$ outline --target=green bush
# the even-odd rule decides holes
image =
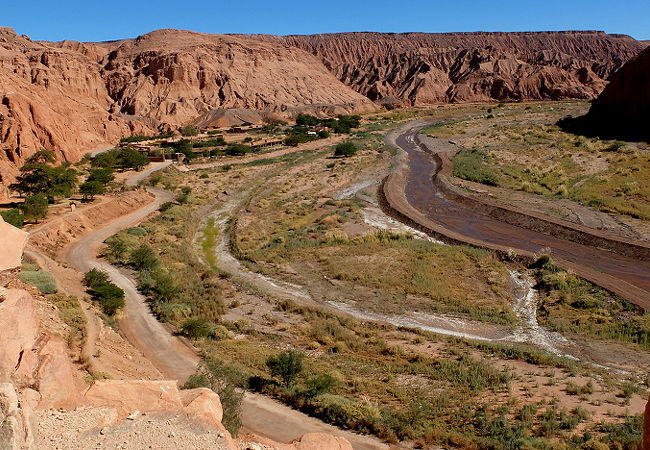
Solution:
[[[116,285],[110,282],[108,274],[97,269],[93,269],[84,275],[84,282],[89,288],[89,292],[93,300],[99,303],[103,312],[109,316],[113,316],[118,310],[124,307],[125,303],[125,294],[123,290]]]
[[[94,268],[87,272],[84,276],[84,284],[89,287],[97,286],[109,283],[109,277],[107,273],[100,270]]]
[[[266,364],[270,371],[272,376],[280,378],[286,387],[290,387],[303,369],[303,364],[304,354],[291,350],[289,351],[283,352],[276,356],[272,356],[267,359]]]
[[[136,249],[132,252],[129,258],[128,264],[136,270],[140,271],[147,270],[151,270],[157,267],[159,263],[158,259],[156,255],[151,248],[146,245],[142,245]]]
[[[353,156],[358,152],[357,146],[351,142],[339,143],[335,148],[334,156],[341,157],[348,157]]]
[[[487,164],[487,155],[482,151],[475,149],[464,149],[457,153],[453,159],[454,166],[453,175],[460,178],[483,184],[496,186],[498,178],[496,174]]]
[[[196,374],[191,376],[182,388],[185,389],[192,389],[200,387],[205,387],[211,389],[219,396],[223,409],[223,417],[222,422],[225,428],[235,437],[241,426],[241,404],[244,396],[244,392],[237,388],[245,385],[246,376],[239,370],[214,359],[206,359],[201,364]]]
[[[42,294],[53,294],[57,292],[56,284],[56,280],[52,274],[46,271],[38,270],[34,271],[23,271],[18,274],[20,280],[37,288]]]
[[[4,221],[18,228],[22,228],[24,224],[25,217],[19,210],[14,208],[9,210],[0,212],[0,214]]]
[[[211,335],[214,329],[214,325],[207,320],[203,318],[195,318],[186,320],[180,327],[182,333],[186,336],[192,339],[196,339],[205,338]]]
[[[337,382],[336,378],[328,374],[323,374],[312,377],[307,380],[306,387],[303,392],[303,395],[308,399],[312,399],[319,396],[327,393],[336,386]]]
[[[34,221],[41,219],[46,217],[48,209],[48,199],[46,195],[41,193],[36,195],[28,196],[25,201],[21,207],[23,211],[24,216],[27,220]]]

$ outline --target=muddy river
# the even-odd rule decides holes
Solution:
[[[583,245],[519,227],[502,222],[445,196],[432,182],[432,175],[437,173],[439,169],[429,150],[417,142],[416,137],[420,128],[414,128],[397,137],[397,143],[409,156],[409,170],[405,188],[407,201],[415,208],[426,215],[429,219],[448,229],[469,237],[489,243],[534,252],[547,248],[551,249],[551,255],[601,271],[647,291],[650,299],[650,263],[637,260],[608,251]]]

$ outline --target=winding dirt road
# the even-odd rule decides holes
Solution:
[[[422,125],[415,124],[403,130],[395,139],[395,143],[404,153],[406,160],[401,173],[391,175],[384,185],[384,191],[388,202],[392,208],[426,228],[433,224],[436,231],[452,239],[500,250],[511,249],[527,254],[541,253],[549,249],[555,261],[560,265],[575,271],[580,275],[629,299],[646,310],[650,310],[650,263],[598,248],[585,245],[505,223],[455,200],[448,195],[434,182],[441,168],[433,154],[440,149],[431,149],[421,143],[418,138]],[[434,144],[439,143],[443,152],[445,141],[431,140]]]
[[[155,195],[155,200],[147,205],[85,236],[69,247],[63,258],[83,273],[96,267],[107,272],[113,282],[124,290],[126,303],[123,316],[118,322],[121,331],[130,343],[144,354],[164,376],[183,381],[195,372],[200,359],[195,349],[176,336],[153,316],[143,296],[138,292],[135,282],[124,273],[96,256],[99,248],[103,241],[121,230],[138,224],[159,208],[161,204],[172,199],[172,195],[168,192],[150,188],[149,191]],[[281,442],[287,443],[306,433],[321,432],[343,437],[350,441],[355,449],[369,450],[374,449],[386,449],[388,446],[372,436],[364,436],[341,430],[283,405],[275,400],[260,395],[247,393],[242,406],[242,420],[245,430]],[[152,167],[129,179],[127,184],[135,185],[152,173],[167,166],[167,164]]]

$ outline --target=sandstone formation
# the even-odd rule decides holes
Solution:
[[[35,42],[6,28],[0,28],[0,187],[5,190],[28,155],[42,148],[53,149],[60,161],[76,161],[86,152],[112,145],[122,137],[134,134],[149,134],[191,123],[203,126],[218,126],[293,117],[302,111],[323,115],[371,111],[380,106],[421,105],[446,102],[595,98],[601,91],[610,75],[645,46],[629,37],[596,32],[403,34],[355,33],[291,37],[214,35],[174,30],[160,30],[132,39],[102,43],[57,42]]]
[[[628,62],[612,76],[611,82],[594,102],[582,125],[585,132],[591,132],[608,137],[636,138],[650,141],[650,128],[648,124],[650,120],[650,46],[639,55]]]
[[[627,60],[639,53],[645,45],[627,36],[611,35],[600,32],[541,32],[537,33],[457,33],[435,34],[414,33],[396,34],[368,33],[349,33],[306,36],[268,37],[306,50],[321,58],[329,69],[343,82],[374,101],[389,97],[398,98],[412,105],[423,105],[442,102],[580,99],[595,98],[605,86],[607,78]]]
[[[4,286],[8,280],[12,272],[19,268],[22,263],[22,256],[29,234],[7,223],[0,216],[0,235],[4,237],[0,241],[0,286]]]

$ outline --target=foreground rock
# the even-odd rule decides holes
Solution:
[[[5,286],[11,277],[11,273],[20,267],[22,263],[22,254],[29,235],[25,232],[5,222],[0,215],[0,236],[3,236],[0,240],[0,286]]]

